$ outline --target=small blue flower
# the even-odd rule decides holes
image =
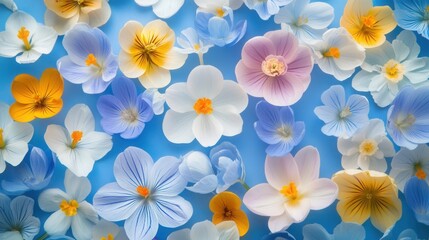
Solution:
[[[271,156],[283,156],[289,153],[294,147],[300,143],[304,136],[305,132],[305,125],[303,121],[295,122],[293,110],[289,106],[283,107],[274,106],[265,101],[260,101],[256,106],[256,111],[259,121],[255,122],[254,126],[257,134],[260,139],[269,145],[265,152]]]
[[[308,224],[303,228],[303,232],[304,240],[360,240],[364,240],[366,235],[364,227],[359,224],[342,222],[335,227],[333,234],[329,234],[320,224]]]
[[[162,115],[164,112],[164,107],[166,100],[165,94],[161,94],[158,89],[155,89],[151,88],[153,89],[146,89],[143,93],[142,97],[148,99],[151,103],[152,109],[155,115]]]
[[[346,100],[344,88],[340,85],[336,85],[331,87],[323,93],[321,99],[324,106],[317,106],[314,111],[318,118],[325,122],[325,124],[322,128],[322,131],[325,135],[348,138],[352,136],[356,131],[358,129],[364,126],[368,123],[369,103],[366,97],[355,94],[351,95],[348,100]]]
[[[274,15],[278,13],[280,9],[280,7],[287,5],[293,1],[294,0],[267,0],[263,1],[259,0],[244,0],[244,2],[249,9],[253,9],[256,10],[260,18],[264,20],[268,20],[272,15]],[[303,0],[299,0],[297,1],[301,1]]]
[[[407,229],[403,231],[402,231],[398,237],[398,240],[418,240],[418,237],[415,231],[411,229]]]
[[[186,54],[196,53],[199,54],[204,54],[208,52],[209,48],[210,48],[214,45],[205,40],[200,38],[197,32],[194,28],[188,28],[182,31],[181,30],[181,35],[177,37],[177,42],[181,48],[178,49],[179,52]]]
[[[6,195],[0,194],[0,239],[33,239],[39,232],[40,227],[40,223],[39,219],[33,216],[34,200],[28,197],[24,196],[18,196],[12,200],[8,197]]]
[[[227,45],[231,46],[236,44],[244,35],[246,31],[247,27],[247,21],[243,20],[240,21],[236,24],[234,24],[234,20],[233,11],[229,7],[225,7],[222,9],[222,13],[228,13],[226,16],[225,14],[219,15],[215,15],[211,13],[201,12],[197,12],[195,20],[195,25],[199,36],[203,39],[220,47]]]
[[[3,189],[7,194],[16,195],[20,195],[25,192],[31,190],[40,190],[46,187],[49,183],[54,172],[55,164],[55,158],[51,154],[47,155],[45,153],[41,148],[34,147],[29,151],[28,151],[22,162],[18,166],[11,168],[5,173],[4,180],[2,180],[1,185]]]
[[[394,11],[395,17],[400,27],[407,30],[416,31],[420,34],[427,39],[429,39],[429,30],[428,26],[429,14],[428,8],[429,4],[429,0],[394,0],[395,9]]]
[[[132,80],[124,77],[118,77],[112,84],[112,89],[113,95],[104,95],[100,97],[97,103],[97,108],[102,117],[101,124],[105,132],[112,134],[116,134],[120,133],[121,138],[132,139],[138,137],[142,132],[145,126],[145,123],[151,120],[153,116],[152,103],[141,94],[137,96],[137,90]]]
[[[405,185],[404,192],[405,198],[408,205],[413,211],[415,214],[417,221],[426,225],[429,225],[429,186],[425,180],[417,177],[411,177]]]
[[[411,150],[416,148],[420,144],[429,143],[429,121],[426,120],[429,119],[429,87],[423,87],[416,89],[410,87],[406,87],[397,95],[388,111],[387,118],[388,119],[387,126],[387,130],[393,140],[398,146],[405,147]]]
[[[207,155],[201,152],[197,151],[191,151],[182,157],[182,161],[179,167],[180,174],[188,183],[192,183],[192,185],[185,188],[188,190],[197,193],[202,194],[206,194],[212,192],[217,188],[218,184],[217,176],[215,174],[210,160]]]
[[[266,236],[261,240],[295,240],[294,236],[293,236],[289,233],[285,231],[281,232],[271,233],[270,234]]]

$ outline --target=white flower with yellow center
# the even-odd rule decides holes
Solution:
[[[392,44],[387,41],[379,47],[368,49],[366,51],[366,58],[362,66],[362,71],[355,75],[352,82],[353,88],[359,91],[371,92],[375,102],[379,107],[384,107],[388,106],[403,87],[407,85],[411,85],[416,88],[429,84],[429,58],[426,57],[418,58],[420,51],[420,46],[417,44],[415,34],[409,31],[402,31],[392,43]]]
[[[92,240],[126,240],[130,239],[127,236],[123,227],[120,227],[114,223],[102,219],[102,220],[98,222],[96,226],[94,226],[92,233]]]
[[[44,225],[44,228],[47,234],[52,236],[61,235],[65,235],[70,226],[75,240],[86,240],[91,239],[93,228],[98,221],[98,215],[92,205],[85,200],[91,191],[91,183],[87,178],[74,176],[74,174],[67,170],[65,174],[64,182],[65,192],[57,188],[53,189],[47,189],[40,194],[38,199],[39,207],[46,212],[55,212],[49,216]]]
[[[11,58],[17,56],[16,61],[21,64],[28,63],[32,63],[38,60],[42,54],[49,54],[52,50],[57,39],[57,33],[50,27],[37,23],[35,19],[28,14],[21,11],[13,12],[6,22],[5,32],[0,32],[0,56]],[[22,55],[16,56],[21,53]]]
[[[387,169],[387,165],[385,157],[393,157],[395,154],[393,143],[387,138],[383,120],[377,119],[372,119],[366,126],[357,130],[352,137],[347,139],[343,138],[338,138],[338,149],[342,156],[342,165],[344,169],[355,169],[360,168],[363,170],[373,170],[381,172],[385,172]]]
[[[83,104],[77,104],[70,109],[65,119],[65,128],[58,125],[48,125],[44,138],[50,150],[56,154],[60,162],[64,165],[77,176],[86,176],[92,171],[94,163],[106,155],[111,149],[113,144],[111,136],[103,132],[96,132],[94,117],[88,106]]]

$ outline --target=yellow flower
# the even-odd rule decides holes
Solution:
[[[130,21],[126,23],[119,33],[119,42],[122,49],[119,55],[119,66],[122,72],[129,78],[139,78],[142,85],[146,88],[162,88],[169,84],[171,77],[169,70],[177,69],[184,65],[187,58],[186,54],[179,53],[174,47],[175,37],[174,31],[162,20],[155,20],[144,26],[135,21]]]
[[[372,0],[348,0],[344,10],[343,16],[341,17],[340,24],[343,27],[348,31],[359,44],[366,48],[371,48],[379,46],[384,43],[386,39],[385,35],[393,30],[397,25],[392,9],[388,6],[383,6],[373,7]]]
[[[363,224],[369,217],[374,226],[379,230],[384,232],[390,227],[394,225],[400,218],[402,214],[402,207],[401,202],[398,197],[398,189],[393,179],[384,173],[373,171],[351,170],[344,170],[336,173],[333,177],[333,181],[338,185],[339,189],[337,210],[339,214],[344,222],[353,222]]]
[[[212,221],[215,225],[220,223],[224,221],[234,221],[236,224],[239,231],[240,236],[244,236],[249,229],[249,221],[247,216],[245,212],[240,209],[241,205],[241,199],[235,194],[231,192],[226,191],[218,194],[213,197],[210,202],[209,205],[210,210],[214,213]]]
[[[40,82],[33,76],[26,74],[21,74],[15,77],[12,83],[11,89],[13,97],[15,98],[16,102],[12,104],[9,110],[11,116],[15,121],[24,122],[28,122],[33,120],[36,118],[49,118],[59,113],[62,108],[63,104],[61,97],[63,93],[64,87],[63,79],[58,71],[53,68],[48,68],[43,72]]]

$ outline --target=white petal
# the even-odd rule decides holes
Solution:
[[[83,151],[87,152],[90,156],[92,160],[98,160],[105,156],[112,148],[113,144],[111,136],[103,132],[89,132],[89,133],[83,136],[81,141],[78,143],[77,148],[79,151]]]
[[[246,193],[243,198],[243,202],[249,210],[259,215],[264,216],[276,216],[281,215],[284,211],[284,198],[279,191],[274,188],[268,184],[264,183],[253,187],[248,191]]]
[[[106,236],[109,233],[113,235],[113,236],[117,236],[120,232],[120,228],[114,223],[103,219],[97,223],[97,225],[93,228],[92,235],[92,239],[96,239],[97,240],[101,238]],[[120,240],[123,240],[119,238],[117,238]]]
[[[129,49],[133,46],[134,42],[134,39],[136,34],[140,34],[143,30],[144,27],[139,22],[135,21],[128,21],[121,29],[119,33],[119,43],[122,49],[128,53],[129,53]],[[120,55],[119,58],[121,58]]]
[[[16,57],[16,61],[21,64],[24,64],[33,63],[39,59],[42,54],[32,49],[33,50],[27,51],[25,51],[20,55]]]
[[[21,11],[17,11],[17,12],[12,13],[6,22],[6,28],[5,26],[6,31],[10,32],[15,33],[17,34],[21,27],[25,27],[30,33],[31,34],[35,33],[37,28],[37,23],[35,19],[30,15],[26,13]]]
[[[46,221],[44,225],[44,228],[46,232],[50,235],[65,235],[65,234],[70,227],[72,218],[71,217],[67,217],[62,211],[63,210],[58,210],[49,217]]]
[[[15,33],[4,31],[6,32],[0,32],[0,42],[3,44],[0,44],[0,56],[5,57],[13,57],[22,52],[23,52],[23,43],[19,41],[20,40],[16,38]]]
[[[161,0],[135,0],[136,3],[141,6],[148,7],[146,6],[151,6],[158,2],[159,1]]]
[[[359,154],[354,154],[349,156],[343,155],[341,161],[342,167],[345,169],[357,169],[359,167],[357,159],[358,159]]]
[[[167,88],[165,95],[166,101],[169,107],[174,111],[180,113],[184,113],[188,112],[193,111],[193,105],[195,104],[195,100],[191,98],[191,97],[187,88],[186,83],[176,83]]]
[[[162,88],[166,86],[170,83],[171,79],[170,71],[166,69],[159,67],[153,65],[152,68],[153,68],[150,73],[146,72],[142,75],[139,78],[140,83],[147,89],[154,88]]]
[[[134,62],[132,55],[131,55],[125,51],[120,51],[118,58],[118,62],[120,70],[121,70],[126,77],[131,78],[137,78],[141,76],[145,73],[145,69],[141,68],[136,64]]]
[[[217,240],[219,239],[219,235],[218,231],[215,226],[212,222],[206,220],[206,221],[201,222],[194,224],[194,225],[191,230],[190,235],[191,235],[191,239],[198,239],[213,240]]]
[[[37,29],[31,40],[32,45],[32,49],[40,53],[45,54],[49,54],[52,50],[54,46],[57,39],[57,34],[56,32],[52,27],[48,27],[43,25],[39,25]]]
[[[169,141],[175,143],[188,143],[192,142],[195,138],[194,134],[192,129],[194,120],[197,116],[195,112],[183,113],[178,113],[171,110],[168,110],[165,115],[163,122],[162,127],[164,134]]]
[[[84,135],[95,130],[95,122],[94,117],[90,109],[87,105],[83,104],[75,104],[69,111],[65,119],[65,126],[69,132],[70,134],[74,131],[82,131]]]
[[[69,146],[71,142],[69,134],[66,129],[58,125],[52,125],[52,124],[48,126],[44,136],[45,141],[51,151],[57,154],[62,153],[69,150]]]
[[[57,15],[53,12],[49,10],[46,10],[44,18],[45,20],[45,24],[54,28],[56,32],[60,35],[64,35],[66,31],[67,31],[73,27],[79,20],[79,14],[74,15],[70,18],[63,18]]]
[[[90,239],[92,235],[92,231],[95,225],[98,221],[98,217],[97,213],[93,207],[88,202],[84,201],[79,203],[78,213],[77,215],[73,217],[71,226],[73,235],[76,239]]]
[[[166,58],[166,61],[162,67],[166,69],[171,70],[177,69],[183,66],[188,56],[187,54],[180,53],[177,48],[173,48],[168,54]],[[175,1],[168,1],[162,0],[165,2],[177,2]],[[181,0],[176,0],[179,1]]]
[[[225,80],[224,83],[223,87],[220,93],[216,97],[213,101],[213,106],[220,107],[229,105],[234,107],[235,108],[237,113],[242,113],[240,112],[244,111],[248,104],[248,97],[245,91],[235,82],[227,80]]]
[[[32,125],[28,123],[11,122],[13,123],[9,124],[6,128],[4,128],[3,136],[6,142],[14,142],[18,141],[29,142],[33,136],[34,130]]]
[[[219,240],[238,240],[240,239],[239,232],[237,226],[234,221],[224,221],[216,225],[216,227],[219,233]]]
[[[4,160],[13,166],[15,166],[19,165],[24,158],[26,154],[28,151],[28,145],[26,142],[22,141],[16,141],[18,142],[7,143],[5,147],[2,151],[2,153]]]
[[[234,108],[230,106],[228,107],[216,108],[215,112],[213,114],[214,118],[219,121],[223,128],[223,132],[222,135],[227,136],[234,136],[239,134],[242,132],[243,124],[243,120],[240,115],[236,113],[235,108]]]
[[[190,94],[196,99],[205,97],[206,98],[213,99],[220,93],[223,88],[224,82],[223,76],[220,70],[212,66],[206,65],[200,65],[193,69],[189,75],[187,82],[187,86]]]
[[[310,208],[313,210],[318,210],[323,209],[327,207],[333,203],[337,197],[338,191],[338,187],[334,182],[329,179],[318,179],[308,184],[305,188],[306,194],[310,200]]]
[[[190,234],[190,229],[181,229],[183,230],[176,231],[170,234],[167,238],[167,240],[192,240]]]
[[[265,175],[269,184],[278,190],[281,190],[283,186],[290,184],[291,181],[298,185],[300,182],[300,176],[298,166],[296,162],[292,156],[289,154],[282,157],[275,157],[267,156],[265,163]]]
[[[68,195],[79,202],[83,201],[89,194],[91,191],[91,184],[89,180],[87,178],[83,177],[78,177],[71,172],[66,170],[64,182],[65,189]]]
[[[168,18],[172,16],[181,8],[184,3],[184,0],[173,0],[175,1],[167,0],[159,0],[158,2],[153,5],[153,11],[158,17],[163,18]]]
[[[204,115],[198,115],[195,119],[192,126],[192,131],[195,137],[202,146],[206,147],[215,145],[218,142],[222,135],[224,131],[224,129],[220,122],[214,116],[210,115],[206,115],[202,114]]]
[[[70,200],[70,196],[61,190],[57,188],[53,189],[48,189],[44,191],[39,195],[38,202],[39,206],[43,211],[48,212],[53,212],[59,209],[59,206],[63,199],[64,200]]]
[[[303,148],[298,152],[296,154],[294,158],[298,167],[302,183],[307,183],[319,178],[320,162],[320,158],[319,153],[317,149],[311,146],[306,146],[308,147]]]
[[[101,8],[90,12],[88,15],[89,19],[88,24],[93,27],[98,27],[104,25],[109,19],[111,15],[111,9],[109,4],[107,0],[103,0],[102,3]]]
[[[301,222],[305,220],[309,213],[311,205],[311,202],[307,199],[302,199],[298,202],[293,204],[284,203],[285,208],[285,212],[288,213],[291,218],[294,219],[295,222]]]
[[[295,222],[295,220],[287,213],[285,212],[281,215],[277,216],[273,216],[269,218],[269,220],[268,225],[271,232],[277,232],[288,228],[291,224]]]

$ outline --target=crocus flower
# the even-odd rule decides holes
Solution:
[[[419,175],[418,176],[410,178],[405,185],[404,190],[404,194],[406,201],[408,205],[413,211],[418,222],[422,223],[429,226],[429,186],[427,182],[427,176]]]
[[[20,240],[33,239],[39,233],[40,225],[40,220],[33,216],[34,200],[28,197],[24,196],[18,196],[12,200],[5,195],[0,193],[0,239]]]
[[[63,106],[63,102],[61,98],[64,90],[64,85],[63,78],[57,70],[53,68],[47,68],[42,74],[40,81],[28,74],[21,74],[15,77],[11,86],[11,92],[16,101],[16,102],[12,104],[9,110],[10,115],[15,121],[24,122],[29,122],[37,118],[49,118],[54,116],[60,112]]]
[[[381,172],[385,172],[387,169],[386,157],[393,157],[395,153],[394,147],[391,141],[387,138],[384,123],[381,119],[371,119],[367,125],[358,129],[352,136],[353,137],[347,139],[343,138],[338,138],[338,149],[342,156],[341,162],[344,169],[353,169],[360,168],[363,170],[373,170]]]
[[[119,66],[124,75],[130,78],[139,78],[142,85],[146,88],[162,88],[169,84],[171,79],[170,70],[177,69],[183,66],[188,56],[181,53],[174,47],[175,37],[174,31],[162,20],[155,20],[150,22],[145,26],[135,21],[128,21],[121,29],[119,35],[119,42],[121,49],[119,56]]]
[[[314,52],[315,60],[318,65],[323,72],[333,75],[336,79],[342,81],[347,79],[355,72],[355,68],[361,66],[365,58],[365,49],[356,43],[349,33],[343,28],[335,28],[329,30],[323,34],[322,40],[315,42],[312,46]]]
[[[153,112],[156,115],[162,115],[164,112],[164,106],[166,101],[165,96],[166,95],[161,93],[157,90],[159,89],[146,89],[143,93],[142,97],[148,100],[151,104]]]
[[[63,39],[63,45],[68,54],[57,61],[57,65],[58,69],[64,78],[74,84],[82,84],[82,88],[85,93],[92,94],[101,93],[105,91],[116,75],[118,68],[118,64],[115,56],[112,54],[110,42],[108,38],[101,30],[91,27],[85,23],[81,23],[76,25],[66,33]]]
[[[19,165],[23,160],[28,150],[28,143],[31,139],[33,135],[34,131],[33,126],[28,123],[22,123],[14,122],[9,115],[9,107],[7,104],[0,102],[0,173],[4,173],[6,166],[6,162],[14,166]]]
[[[429,174],[429,148],[426,144],[422,144],[417,146],[414,150],[410,150],[406,148],[401,148],[399,152],[394,156],[391,163],[391,167],[390,176],[395,179],[395,181],[399,189],[403,192],[405,184],[411,177],[415,176],[419,176],[425,179],[429,185],[429,178],[425,177]]]
[[[117,182],[107,184],[97,191],[94,197],[94,205],[101,217],[110,221],[118,221],[125,220],[124,226],[127,236],[131,239],[153,239],[157,233],[159,225],[170,228],[174,228],[185,224],[192,217],[193,210],[190,203],[178,195],[185,189],[186,181],[179,173],[178,168],[179,168],[180,160],[174,157],[163,157],[154,163],[150,155],[146,152],[138,148],[132,147],[128,147],[125,151],[119,154],[114,164],[114,174]]]
[[[215,1],[211,0],[194,0],[198,7],[198,11],[201,11],[214,14],[215,15],[222,17],[229,13],[225,12],[223,8],[228,7],[232,9],[232,10],[236,10],[242,6],[243,2],[243,0],[219,0]]]
[[[407,30],[416,31],[420,34],[427,39],[429,39],[429,30],[427,21],[429,18],[429,13],[428,8],[429,2],[425,0],[410,0],[406,1],[398,0],[394,0],[394,4],[395,6],[394,11],[395,17],[400,27]]]
[[[287,228],[292,224],[304,221],[311,210],[320,210],[326,208],[334,202],[337,196],[338,189],[335,183],[329,179],[323,178],[319,178],[320,160],[318,151],[314,147],[308,146],[298,151],[294,158],[291,154],[281,157],[273,157],[267,156],[265,163],[265,173],[268,183],[259,184],[251,188],[244,196],[243,201],[249,210],[261,216],[270,216],[268,226],[271,232],[276,232]]]
[[[120,134],[122,138],[129,139],[138,137],[142,132],[145,126],[145,123],[151,120],[153,116],[153,111],[151,107],[151,103],[145,98],[143,98],[142,94],[138,95],[136,88],[132,80],[124,77],[119,77],[112,84],[112,91],[113,95],[104,95],[100,97],[97,103],[97,108],[102,117],[101,124],[105,132],[112,134]]]
[[[213,212],[212,222],[215,224],[219,224],[226,221],[234,221],[237,227],[240,236],[244,236],[248,232],[249,228],[249,221],[247,216],[245,212],[241,208],[241,199],[235,194],[231,192],[223,192],[216,195],[210,200],[209,207],[211,212]]]
[[[417,43],[415,35],[409,31],[402,31],[391,44],[387,41],[379,47],[366,50],[366,57],[362,69],[353,79],[352,84],[353,88],[359,91],[370,92],[378,106],[385,107],[391,104],[398,92],[407,85],[412,85],[417,88],[424,85],[428,85],[429,71],[429,57],[418,58],[420,47]]]
[[[257,97],[262,97],[271,104],[279,106],[288,106],[297,102],[301,97],[309,85],[311,77],[310,74],[313,68],[313,61],[310,49],[307,47],[298,45],[298,41],[293,34],[282,30],[268,32],[262,37],[255,37],[249,40],[244,46],[242,50],[242,58],[237,65],[235,71],[238,82],[248,94]]]
[[[360,45],[366,48],[371,48],[379,46],[384,43],[386,39],[385,34],[389,33],[397,26],[392,9],[388,6],[381,6],[373,7],[373,0],[348,0],[344,10],[344,12],[340,20],[340,25],[346,29]]]
[[[386,232],[391,227],[401,218],[402,212],[402,207],[400,199],[398,197],[398,189],[393,179],[384,173],[373,171],[351,170],[343,170],[335,174],[332,179],[338,186],[339,190],[338,197],[337,211],[344,222],[354,222],[362,225],[369,217],[373,225],[382,232]]]
[[[18,10],[17,6],[13,0],[0,0],[0,4],[4,5],[6,7],[12,11],[14,11],[14,12]]]
[[[16,195],[20,195],[25,192],[30,190],[34,190],[36,191],[45,188],[49,183],[51,179],[54,172],[55,164],[55,158],[51,155],[46,155],[42,149],[36,147],[32,147],[31,151],[28,151],[22,162],[17,166],[13,168],[8,169],[6,173],[6,177],[2,180],[1,185],[4,191],[10,194]]]
[[[215,225],[211,222],[206,220],[207,221],[199,222],[193,225],[191,229],[185,229],[173,232],[168,236],[167,240],[199,240],[203,239],[212,240],[239,240],[240,236],[235,222],[231,221],[225,221]]]
[[[0,57],[6,57],[11,58],[17,56],[16,61],[21,64],[29,63],[33,63],[39,59],[42,54],[49,54],[52,50],[55,44],[57,37],[55,30],[50,27],[37,23],[35,19],[30,15],[21,11],[16,11],[10,15],[6,22],[5,31],[1,32],[0,33]]]
[[[200,37],[197,32],[194,28],[187,28],[181,32],[181,36],[177,37],[177,42],[181,48],[178,49],[179,52],[186,54],[196,53],[199,57],[200,63],[203,64],[203,54],[207,53],[209,49],[210,48],[214,45],[207,40],[200,38]]]
[[[52,124],[48,126],[44,136],[46,143],[52,152],[56,154],[60,162],[72,172],[79,177],[86,176],[92,171],[94,163],[106,155],[112,149],[112,143],[111,136],[103,132],[96,132],[94,117],[88,106],[83,104],[77,104],[70,109],[65,119],[65,128],[61,126]]]
[[[268,0],[264,1],[254,0],[244,0],[245,5],[250,9],[256,11],[261,19],[264,20],[268,20],[271,16],[276,14],[279,13],[280,7],[286,6],[287,5],[293,1],[294,0]]]
[[[333,234],[329,234],[323,227],[322,225],[318,224],[308,224],[303,227],[303,234],[304,240],[316,240],[314,239],[321,240],[365,240],[366,233],[364,227],[360,225],[355,223],[350,223],[342,222],[336,226],[334,230]]]
[[[283,29],[291,31],[300,41],[306,44],[314,43],[315,40],[321,40],[323,34],[327,29],[327,28],[332,22],[334,18],[334,10],[332,6],[323,2],[314,2],[310,3],[310,0],[295,0],[286,6],[281,8],[279,12],[275,15],[274,20],[276,23],[281,24],[282,28]]]
[[[88,23],[91,27],[98,27],[105,24],[109,19],[111,15],[111,9],[107,0],[44,0],[47,9],[45,13],[45,21],[46,25],[51,26],[58,32],[58,34],[62,35],[70,29],[76,24],[80,22]]]
[[[68,170],[66,170],[64,181],[65,192],[57,188],[53,189],[47,189],[40,194],[38,199],[39,207],[46,212],[53,212],[48,218],[44,224],[45,231],[50,235],[64,235],[70,227],[76,240],[82,240],[91,239],[93,228],[99,220],[97,213],[91,204],[85,200],[91,191],[91,183],[86,177],[78,177]]]
[[[209,158],[204,153],[197,151],[191,151],[182,157],[182,161],[179,167],[179,171],[182,177],[188,182],[194,185],[186,187],[187,190],[198,193],[202,194],[206,194],[212,192],[216,189],[218,185],[218,181]]]
[[[429,117],[429,98],[427,97],[429,94],[429,87],[423,87],[418,89],[414,89],[411,87],[406,87],[400,92],[394,100],[391,107],[389,109],[387,116],[388,121],[387,124],[387,131],[397,145],[403,147],[413,150],[420,144],[429,143],[429,123],[427,120]]]
[[[189,75],[186,83],[177,83],[170,86],[166,91],[166,102],[170,108],[165,115],[162,128],[165,135],[168,140],[174,143],[190,143],[196,138],[201,145],[206,147],[215,145],[222,136],[234,136],[238,134],[242,131],[243,121],[240,114],[247,107],[248,101],[248,96],[234,81],[224,80],[222,73],[217,68],[207,65],[200,65],[193,69]]]
[[[325,122],[325,124],[322,128],[322,132],[326,135],[346,138],[350,137],[360,128],[364,126],[368,123],[369,103],[365,96],[355,94],[351,95],[346,101],[345,95],[345,91],[343,87],[339,85],[336,85],[331,87],[322,94],[321,99],[324,106],[319,106],[314,109],[314,111],[318,118]]]
[[[241,20],[234,24],[234,17],[232,9],[228,7],[224,7],[221,9],[219,9],[217,14],[210,13],[204,12],[197,12],[195,19],[195,25],[199,36],[209,42],[217,46],[222,47],[226,45],[230,46],[234,45],[243,38],[247,28],[247,20]]]
[[[271,233],[264,237],[262,240],[296,240],[294,236],[293,236],[289,233],[285,231],[281,231],[279,232]]]
[[[167,0],[135,0],[136,3],[141,6],[146,7],[152,6],[153,11],[155,15],[161,18],[169,18],[178,12],[183,5],[185,1],[186,0],[173,0],[175,1]]]
[[[266,153],[271,156],[283,156],[289,153],[294,147],[300,143],[304,136],[305,132],[305,125],[303,121],[295,122],[293,110],[289,106],[283,107],[274,106],[264,101],[260,101],[256,106],[256,112],[258,119],[258,121],[254,123],[254,127],[259,138],[269,145],[266,150]]]
[[[128,240],[128,238],[123,227],[119,227],[119,226],[111,222],[107,221],[103,219],[103,220],[99,221],[94,227],[92,231],[92,239],[95,240]]]

